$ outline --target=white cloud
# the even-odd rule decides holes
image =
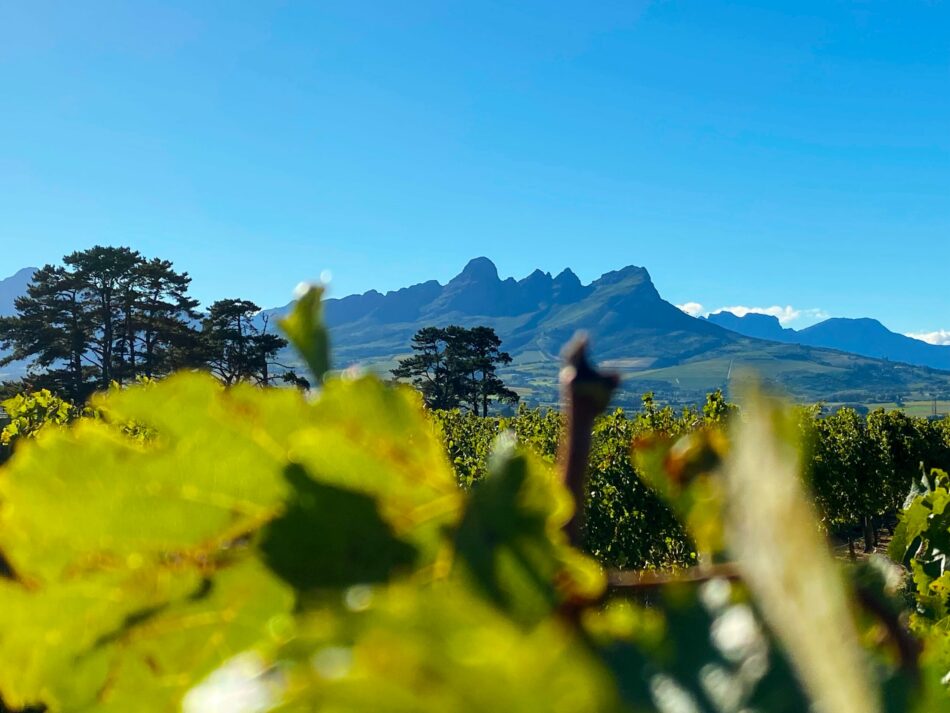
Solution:
[[[928,332],[907,333],[906,336],[926,342],[930,344],[939,345],[950,345],[950,330],[945,330],[941,329],[936,331]]]
[[[741,317],[750,314],[763,314],[777,317],[782,326],[801,320],[815,321],[827,319],[829,315],[824,310],[818,309],[799,309],[790,305],[782,306],[775,305],[767,307],[728,306],[717,309],[711,313],[727,311]]]
[[[722,312],[730,312],[740,317],[750,314],[763,314],[777,317],[780,323],[784,325],[799,321],[806,321],[811,323],[823,320],[829,317],[828,313],[821,309],[804,309],[796,308],[790,305],[782,306],[776,305],[768,307],[754,307],[740,305],[734,306],[729,306],[708,310],[701,304],[697,302],[688,302],[676,306],[681,310],[694,317],[705,316]]]
[[[680,310],[694,317],[704,316],[707,313],[702,304],[695,302],[689,302],[680,305],[676,305]]]

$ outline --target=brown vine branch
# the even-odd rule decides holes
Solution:
[[[572,544],[578,546],[583,525],[586,496],[588,462],[591,446],[592,430],[595,418],[606,409],[613,393],[619,384],[619,377],[615,374],[601,372],[591,365],[587,356],[588,340],[586,335],[578,334],[563,350],[564,365],[560,374],[562,408],[566,418],[559,456],[559,465],[562,479],[572,495],[575,503],[575,512],[572,518],[564,527]]]
[[[627,591],[648,590],[672,584],[682,584],[701,583],[716,579],[725,579],[731,581],[741,580],[741,574],[734,563],[722,563],[665,572],[654,570],[610,570],[607,574],[609,589],[618,592]]]
[[[922,644],[913,634],[902,619],[899,613],[892,610],[879,594],[869,587],[858,584],[855,589],[856,598],[860,605],[883,625],[898,654],[901,668],[915,684],[920,685],[921,681],[920,660],[920,655],[922,651]]]

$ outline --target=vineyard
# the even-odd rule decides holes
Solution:
[[[847,407],[823,416],[821,406],[792,410],[803,449],[802,477],[818,506],[821,527],[829,533],[867,550],[874,548],[881,526],[890,525],[913,487],[934,468],[950,470],[950,419],[935,421],[881,409],[864,416]],[[605,566],[638,569],[696,564],[696,549],[687,531],[662,497],[663,485],[650,479],[649,469],[637,468],[637,459],[631,455],[631,444],[690,437],[708,428],[722,428],[738,411],[717,392],[709,395],[703,409],[659,407],[648,393],[640,411],[628,416],[620,409],[597,419],[594,427],[585,508],[588,518],[583,547]],[[499,435],[511,431],[521,445],[551,463],[555,462],[562,425],[558,412],[522,407],[513,418],[484,418],[457,411],[440,411],[433,414],[461,487],[467,487],[486,476],[492,447]]]
[[[574,346],[562,375],[564,413],[524,408],[508,419],[425,409],[416,392],[363,374],[326,377],[329,361],[319,290],[305,294],[281,327],[309,370],[315,393],[240,384],[227,388],[207,374],[187,372],[101,392],[80,408],[43,391],[7,400],[0,485],[0,691],[6,710],[93,711],[619,711],[673,713],[881,713],[950,711],[950,572],[949,424],[887,412],[791,408],[752,388],[734,407],[715,392],[701,409],[661,407],[647,394],[639,411],[604,413],[616,382],[587,363],[583,343]],[[879,531],[893,529],[888,553],[853,562],[830,555],[828,535],[860,540],[853,548],[873,550]]]

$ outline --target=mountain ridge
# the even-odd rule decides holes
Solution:
[[[515,362],[505,372],[511,384],[534,402],[556,403],[557,354],[579,328],[589,333],[595,356],[623,374],[627,391],[626,403],[633,403],[644,390],[653,390],[669,401],[695,401],[707,390],[729,387],[733,371],[753,370],[801,400],[883,402],[898,394],[912,394],[936,389],[950,391],[950,374],[902,363],[884,361],[827,348],[796,343],[782,338],[781,324],[772,339],[742,334],[709,320],[693,318],[661,297],[646,268],[632,265],[606,273],[584,285],[569,268],[556,275],[536,269],[522,279],[501,278],[493,262],[482,256],[468,262],[460,273],[444,284],[432,280],[383,294],[377,291],[326,300],[325,314],[333,342],[335,362],[343,367],[356,363],[384,373],[410,351],[411,336],[422,326],[485,325],[495,328]],[[268,312],[282,314],[290,305]]]
[[[871,318],[830,318],[800,330],[783,327],[775,316],[750,313],[740,317],[728,311],[708,315],[707,320],[737,333],[756,337],[767,334],[766,338],[782,342],[834,349],[869,357],[894,361],[944,370],[950,370],[950,346],[932,344],[891,331],[878,320]]]

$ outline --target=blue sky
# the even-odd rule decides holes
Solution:
[[[783,308],[792,327],[821,316],[875,316],[900,332],[950,331],[950,3],[942,0],[725,2],[714,0],[595,2],[170,2],[0,2],[0,274],[46,262],[96,243],[130,245],[189,270],[199,299],[241,295],[268,307],[286,302],[296,284],[331,269],[335,295],[452,277],[471,256],[488,255],[506,277],[571,266],[585,281],[628,263],[647,266],[663,296],[678,304]]]

